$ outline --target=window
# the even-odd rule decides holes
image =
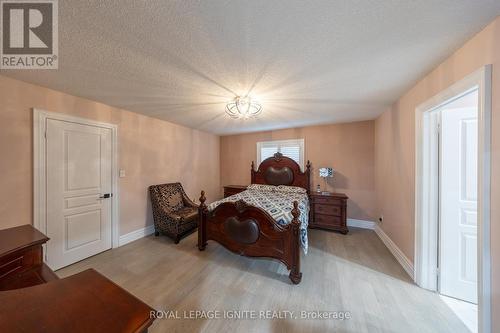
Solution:
[[[268,158],[273,156],[277,152],[279,152],[285,156],[290,158],[297,162],[303,171],[304,169],[304,139],[297,139],[295,140],[285,140],[277,141],[257,142],[257,167],[264,160]]]

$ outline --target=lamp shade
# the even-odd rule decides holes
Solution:
[[[329,167],[321,167],[323,168],[319,168],[319,176],[324,178],[329,177],[333,177],[334,172],[333,168]]]

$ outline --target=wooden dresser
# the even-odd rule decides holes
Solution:
[[[0,291],[27,287],[44,283],[58,279],[51,269],[43,263],[43,252],[42,245],[50,239],[30,225],[25,225],[21,226],[0,230]]]
[[[224,186],[224,198],[228,197],[235,194],[239,193],[245,190],[246,190],[247,186],[245,185],[226,185],[228,186]]]
[[[311,192],[310,199],[311,197],[311,217],[309,225],[312,228],[319,228],[339,231],[344,234],[348,234],[346,207],[347,209],[347,201],[348,197],[344,194],[340,193],[332,193],[326,194],[315,192]]]
[[[124,333],[133,332],[146,332],[154,320],[153,309],[93,269],[89,269],[65,278],[48,283],[25,288],[1,292],[0,313],[0,332],[48,332],[55,333],[78,332]]]
[[[23,226],[0,230],[0,332],[51,332],[55,333],[78,332],[101,332],[111,333],[146,332],[154,320],[153,309],[93,269],[87,270],[60,280],[51,269],[43,263],[43,254],[42,245],[50,239],[30,225]]]

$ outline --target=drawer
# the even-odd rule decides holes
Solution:
[[[41,246],[38,246],[22,250],[11,254],[4,257],[0,259],[0,279],[29,269],[34,266],[42,263],[42,250]]]
[[[321,204],[338,205],[342,205],[342,200],[334,197],[328,196],[320,197],[322,196],[317,196],[313,198],[314,203]]]
[[[321,214],[338,216],[342,216],[342,207],[338,205],[330,205],[320,204],[316,204],[314,208],[314,212],[317,213]]]
[[[224,198],[226,198],[233,195],[240,193],[241,191],[230,190],[226,190],[225,192],[224,190]]]
[[[314,217],[314,225],[323,226],[327,226],[325,227],[332,226],[341,226],[343,225],[343,221],[341,217],[337,216],[331,216],[319,214],[315,214]]]
[[[11,261],[6,262],[1,265],[0,266],[0,278],[2,278],[11,274],[13,274],[19,271],[23,268],[23,256],[19,256],[19,257],[14,258],[13,257]]]
[[[235,187],[229,186],[224,186],[224,196],[225,198],[239,193],[245,190],[246,190],[246,186],[239,186]]]

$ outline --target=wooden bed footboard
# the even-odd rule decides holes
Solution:
[[[295,284],[300,283],[302,276],[300,269],[300,227],[298,201],[293,202],[294,207],[292,211],[293,219],[291,223],[285,226],[280,225],[266,212],[260,208],[249,205],[242,201],[222,203],[209,213],[206,203],[205,191],[202,191],[200,196],[198,239],[198,247],[200,251],[204,251],[208,240],[214,240],[231,251],[244,256],[253,257],[267,257],[277,259],[284,263],[290,271],[289,278]]]

